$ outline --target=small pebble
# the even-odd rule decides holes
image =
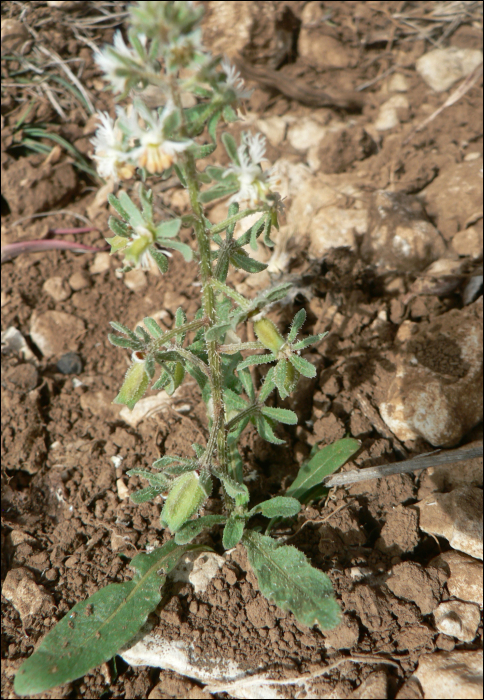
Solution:
[[[68,352],[61,357],[57,363],[57,369],[63,374],[80,374],[82,371],[82,361],[78,354],[74,352]]]
[[[99,274],[106,272],[110,269],[111,261],[109,252],[101,252],[97,253],[89,269],[89,271],[92,275]]]
[[[71,291],[69,287],[62,277],[56,276],[47,279],[44,283],[42,287],[43,291],[53,298],[54,300],[59,302],[64,301],[69,298]]]
[[[2,385],[8,388],[24,393],[30,391],[36,387],[38,380],[38,373],[35,367],[29,363],[14,366],[2,373]]]
[[[91,281],[88,275],[84,272],[79,271],[72,274],[68,281],[70,286],[73,291],[79,291],[88,287],[91,285]]]

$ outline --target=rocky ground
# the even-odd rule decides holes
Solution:
[[[482,5],[475,2],[287,2],[206,2],[205,44],[236,61],[254,92],[241,121],[227,127],[233,134],[260,131],[267,137],[267,154],[279,173],[287,213],[273,253],[257,252],[269,269],[249,278],[234,273],[230,281],[249,295],[283,280],[293,283],[288,299],[270,313],[283,330],[300,307],[309,313],[305,333],[329,332],[325,340],[305,356],[318,368],[318,379],[302,382],[288,404],[299,414],[300,425],[281,434],[288,444],[276,448],[249,431],[242,441],[247,481],[254,502],[283,492],[312,448],[351,434],[362,446],[345,470],[387,464],[435,450],[482,442]],[[109,41],[125,19],[125,2],[5,2],[2,7],[2,580],[3,584],[2,697],[13,697],[14,673],[45,633],[75,604],[108,583],[130,579],[129,559],[137,552],[163,543],[168,535],[159,527],[160,502],[132,505],[128,495],[142,485],[125,474],[131,467],[147,467],[164,452],[183,454],[207,436],[204,406],[195,384],[185,383],[175,396],[151,395],[133,413],[111,404],[129,362],[126,354],[106,341],[110,319],[133,327],[149,314],[168,329],[180,304],[190,317],[198,308],[197,266],[174,254],[166,277],[136,270],[123,276],[105,248],[108,215],[107,190],[94,177],[90,142],[97,124],[92,110],[115,110],[92,56],[92,48]],[[160,609],[150,620],[151,635],[116,660],[43,697],[96,698],[320,697],[345,698],[479,698],[482,661],[482,457],[445,466],[332,489],[328,498],[305,507],[285,536],[331,577],[345,616],[341,626],[330,632],[306,628],[262,597],[241,548],[224,555],[219,532],[207,540],[217,553],[185,566],[172,581]],[[186,193],[171,180],[153,184],[160,210],[186,211]],[[91,247],[82,254],[69,249],[18,253],[15,245],[54,237]],[[208,211],[213,223],[224,218],[225,202]],[[202,166],[225,158],[221,147]],[[81,226],[91,230],[73,235],[58,232]],[[155,107],[160,97],[152,91],[146,98]],[[206,511],[218,508],[216,493]]]

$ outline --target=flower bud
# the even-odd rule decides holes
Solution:
[[[128,370],[125,376],[125,379],[121,388],[113,403],[120,404],[124,404],[132,410],[135,405],[142,397],[146,391],[150,380],[145,368],[145,362],[134,356],[134,362]]]
[[[254,322],[254,330],[257,337],[264,347],[275,353],[277,353],[284,344],[284,339],[273,322],[267,318],[263,318]]]
[[[183,474],[175,480],[164,505],[160,518],[162,526],[169,528],[172,533],[177,532],[180,528],[193,514],[197,512],[203,503],[211,493],[212,487],[212,482],[210,476],[207,472],[203,472],[199,475],[197,471],[194,471]]]

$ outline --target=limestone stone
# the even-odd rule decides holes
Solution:
[[[465,698],[470,700],[482,698],[482,689],[483,675],[482,670],[483,654],[482,650],[472,651],[444,651],[426,655],[421,658],[415,674],[421,685],[426,700],[457,699]]]

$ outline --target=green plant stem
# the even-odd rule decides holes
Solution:
[[[203,212],[199,199],[199,187],[194,156],[187,150],[183,158],[190,202],[195,219],[194,224],[194,230],[198,245],[200,258],[200,272],[202,284],[202,302],[205,314],[209,322],[206,332],[216,324],[216,315],[214,291],[211,284],[212,280],[212,267],[209,234],[205,226]],[[210,467],[216,443],[219,466],[224,474],[228,475],[226,435],[224,424],[225,410],[223,396],[221,357],[218,350],[218,343],[214,340],[206,340],[209,367],[211,375],[211,388],[213,411],[213,419],[204,459],[204,466]],[[183,111],[178,86],[173,79],[171,86],[173,100],[183,118]],[[233,503],[224,490],[224,497],[225,505],[230,513],[233,508]],[[185,125],[182,121],[182,136],[186,129]]]
[[[255,403],[256,404],[252,404],[240,412],[232,419],[228,422],[225,426],[226,431],[228,432],[239,422],[245,418],[252,416],[259,412],[260,408],[259,404]]]

